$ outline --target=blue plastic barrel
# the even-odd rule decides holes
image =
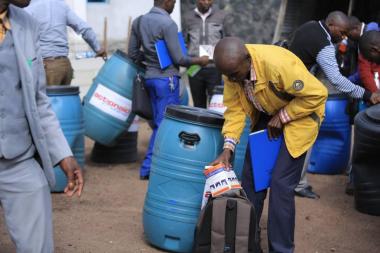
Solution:
[[[55,112],[67,141],[79,165],[83,168],[84,164],[84,123],[81,102],[79,96],[79,87],[71,86],[47,86],[47,93],[54,112]],[[56,180],[56,186],[50,191],[55,192],[63,192],[63,191],[67,184],[67,177],[58,165],[54,169]]]
[[[319,134],[312,150],[308,171],[312,173],[323,174],[338,174],[343,172],[347,167],[349,161],[350,149],[350,144],[351,140],[350,136],[351,132],[350,118],[346,111],[348,104],[348,100],[343,94],[330,94],[326,103],[325,118],[320,128]]]
[[[97,142],[107,146],[112,146],[116,140],[118,136],[127,131],[132,122],[135,115],[131,114],[133,80],[138,73],[145,71],[136,65],[122,52],[118,49],[107,62],[103,66],[100,70],[87,94],[84,99],[84,104],[83,108],[85,124],[85,134],[89,137]]]
[[[143,213],[143,223],[146,239],[153,245],[166,250],[177,252],[191,252],[195,228],[200,211],[205,179],[203,168],[216,158],[222,150],[223,142],[221,130],[224,121],[222,115],[216,112],[198,108],[183,106],[168,106],[163,120],[158,130],[154,146],[150,177]]]
[[[180,96],[180,105],[185,105],[186,107],[189,103],[189,96],[187,88],[183,88],[185,89],[183,90],[181,95]]]

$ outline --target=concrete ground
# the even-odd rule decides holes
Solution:
[[[85,178],[86,182],[84,194],[80,199],[74,198],[70,199],[60,194],[52,194],[53,204],[54,230],[56,253],[146,253],[163,252],[149,245],[144,239],[142,224],[142,209],[148,181],[139,181],[139,166],[144,156],[150,134],[150,130],[147,124],[143,122],[140,126],[138,146],[139,152],[137,163],[122,165],[95,164],[90,161],[89,157],[93,144],[92,140],[86,139],[86,157]],[[315,200],[296,198],[296,204],[297,210],[295,240],[297,253],[326,253],[330,252],[349,253],[375,253],[380,252],[380,217],[371,216],[359,213],[354,208],[353,198],[344,194],[346,176],[342,175],[333,176],[309,175],[309,180],[316,192],[321,195],[321,199]],[[98,69],[102,64],[101,60],[86,59],[72,62],[76,72],[73,84],[81,84],[82,96],[88,88]],[[15,251],[4,225],[4,220],[0,217],[0,253],[10,253]],[[266,230],[267,210],[264,210],[262,220],[264,249],[266,253]]]

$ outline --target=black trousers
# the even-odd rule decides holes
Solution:
[[[213,94],[213,88],[218,85],[221,85],[221,75],[217,69],[209,67],[211,68],[203,68],[193,77],[189,77],[190,87],[194,104],[195,107],[206,108],[207,106],[208,96],[210,99]]]
[[[297,158],[291,157],[284,141],[281,147],[273,172],[271,182],[269,202],[268,227],[268,238],[269,252],[273,252],[290,253],[294,252],[295,207],[294,191],[300,179],[305,158],[305,154]],[[248,146],[243,170],[242,181],[242,186],[246,193],[249,199],[253,204],[255,208],[257,221],[257,229],[259,229],[259,224],[263,209],[264,201],[267,194],[267,190],[255,192],[254,185],[249,145]],[[255,131],[265,128],[269,118],[267,117],[261,117],[261,119],[255,128]]]

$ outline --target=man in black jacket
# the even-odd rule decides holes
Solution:
[[[317,66],[322,70],[327,78],[334,87],[341,92],[346,94],[355,99],[363,99],[375,104],[380,102],[380,93],[372,93],[355,84],[350,81],[340,73],[336,58],[336,50],[333,44],[340,42],[344,36],[348,36],[349,26],[349,19],[345,14],[339,11],[334,11],[327,16],[326,20],[316,21],[310,21],[304,24],[297,29],[290,43],[289,49],[300,58],[308,69],[312,71]],[[300,182],[296,189],[296,195],[311,198],[319,198],[311,189],[311,186],[307,183],[306,172],[306,167],[308,158],[306,158],[305,165]]]

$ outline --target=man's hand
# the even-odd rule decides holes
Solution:
[[[77,193],[80,198],[83,189],[84,183],[84,182],[81,169],[74,157],[66,157],[59,164],[62,169],[66,175],[68,180],[68,183],[64,190],[64,192],[67,196],[71,197],[72,196],[77,192]]]
[[[209,63],[209,57],[207,56],[201,56],[200,59],[200,65],[203,67],[208,65]]]
[[[370,102],[373,104],[377,104],[380,103],[380,92],[379,90],[374,93],[373,92],[370,98]]]
[[[203,67],[208,66],[206,65],[210,63],[210,58],[207,57],[209,56],[202,56],[200,57],[196,57],[192,58],[192,64],[197,64],[202,66]]]
[[[279,113],[275,114],[268,123],[268,126],[267,124],[269,138],[270,140],[279,138],[282,133],[283,124],[282,124]]]
[[[96,57],[102,57],[103,59],[107,59],[107,53],[104,48],[101,48],[100,50],[96,52]]]
[[[225,166],[227,170],[231,167],[230,160],[231,160],[232,152],[230,149],[226,148],[225,148],[221,154],[220,153],[219,157],[209,164],[212,166],[216,165],[220,163],[223,163]]]

